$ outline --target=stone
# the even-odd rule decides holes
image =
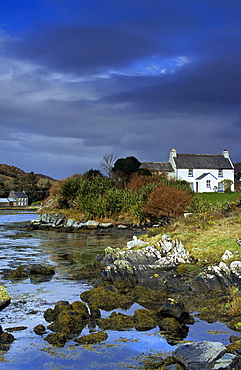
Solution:
[[[54,346],[59,347],[64,347],[64,346],[66,342],[66,337],[64,333],[59,332],[57,333],[51,333],[49,334],[44,338],[46,341]]]
[[[226,250],[221,258],[223,260],[227,260],[233,257],[234,256],[233,253],[228,250]]]
[[[227,351],[226,347],[222,343],[218,342],[203,341],[199,342],[193,343],[188,343],[181,345],[180,344],[172,354],[173,358],[174,358],[175,362],[181,363],[186,369],[191,370],[208,370],[213,369],[213,367],[217,362]]]
[[[234,355],[229,353],[225,353],[221,358],[217,360],[215,364],[212,368],[212,370],[234,370],[239,361],[237,356]]]
[[[182,302],[175,301],[174,299],[169,298],[158,311],[157,314],[158,316],[169,317],[173,317],[177,319],[180,319],[183,314],[186,313],[184,305]]]
[[[104,341],[108,338],[108,334],[106,332],[100,331],[99,332],[93,333],[74,339],[75,342],[79,344],[91,344],[98,343]]]
[[[126,247],[127,249],[131,249],[135,247],[140,247],[146,245],[147,243],[139,239],[134,235],[132,240],[128,242],[127,243]]]
[[[44,325],[40,324],[38,325],[34,328],[34,332],[38,335],[42,335],[46,333],[46,329]]]
[[[97,221],[92,220],[88,220],[86,224],[87,228],[94,229],[98,228],[99,224],[99,222]]]
[[[7,290],[4,286],[0,286],[0,310],[1,310],[9,305],[11,301],[11,299]]]

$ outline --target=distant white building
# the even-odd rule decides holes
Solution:
[[[234,191],[234,167],[229,156],[229,152],[225,149],[220,155],[206,154],[180,154],[174,149],[170,150],[169,162],[142,162],[141,168],[149,169],[150,171],[158,173],[164,173],[173,178],[184,180],[190,183],[190,186],[193,191],[201,193],[206,192],[224,191],[224,187],[222,180],[232,180],[231,191]]]

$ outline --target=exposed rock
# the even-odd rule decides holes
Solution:
[[[221,258],[223,260],[227,260],[233,257],[234,256],[233,253],[228,250],[226,250]]]
[[[56,333],[51,333],[49,334],[44,338],[46,341],[54,346],[59,347],[64,347],[64,346],[66,342],[66,338],[65,334],[64,334],[60,332]]]
[[[46,333],[46,329],[44,325],[40,324],[38,325],[34,328],[34,332],[38,335],[42,335]]]
[[[160,316],[167,317],[173,317],[177,319],[179,319],[187,313],[185,309],[184,305],[182,302],[178,302],[170,298],[164,303],[164,305],[158,310],[157,314]]]
[[[10,346],[10,345],[15,339],[13,335],[9,333],[3,331],[2,327],[0,325],[0,350],[8,350]]]
[[[119,290],[113,286],[102,286],[83,292],[80,296],[83,301],[88,303],[89,307],[103,309],[108,311],[119,308],[128,308],[133,304],[133,299],[127,295],[121,294]]]
[[[96,333],[94,333],[87,335],[74,339],[75,342],[79,344],[91,344],[98,343],[104,341],[108,338],[108,334],[106,332],[100,331]]]
[[[220,262],[218,266],[210,266],[194,278],[191,284],[191,288],[193,291],[200,292],[210,291],[211,290],[222,291],[226,289],[231,285],[235,285],[241,288],[241,261],[231,261],[229,268],[224,262]]]
[[[99,222],[93,220],[89,220],[88,222],[87,220],[86,226],[87,224],[87,228],[91,229],[95,229],[99,226]]]
[[[188,343],[178,346],[176,350],[172,354],[175,361],[182,364],[186,369],[193,370],[198,370],[225,369],[229,370],[233,369],[238,362],[238,357],[234,355],[227,353],[227,349],[223,344],[219,342],[202,341],[200,342],[192,343]]]
[[[11,300],[11,299],[6,288],[4,286],[0,286],[0,310],[4,309],[6,307],[10,304]]]

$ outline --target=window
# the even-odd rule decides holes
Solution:
[[[220,169],[218,171],[218,177],[223,177],[223,171],[224,170]]]
[[[193,169],[189,169],[188,172],[188,176],[191,177],[193,176]]]
[[[211,187],[211,180],[206,180],[206,187],[209,188]]]

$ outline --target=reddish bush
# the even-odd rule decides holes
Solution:
[[[138,172],[134,173],[130,176],[130,179],[126,186],[126,189],[135,190],[137,190],[150,184],[160,182],[160,177],[158,176],[150,176],[140,175]]]
[[[144,212],[149,215],[153,218],[159,218],[163,216],[167,216],[171,218],[175,218],[181,216],[184,212],[190,202],[192,198],[191,192],[184,191],[177,188],[165,185],[161,185],[154,188],[151,193],[149,197],[147,202],[144,207]]]

